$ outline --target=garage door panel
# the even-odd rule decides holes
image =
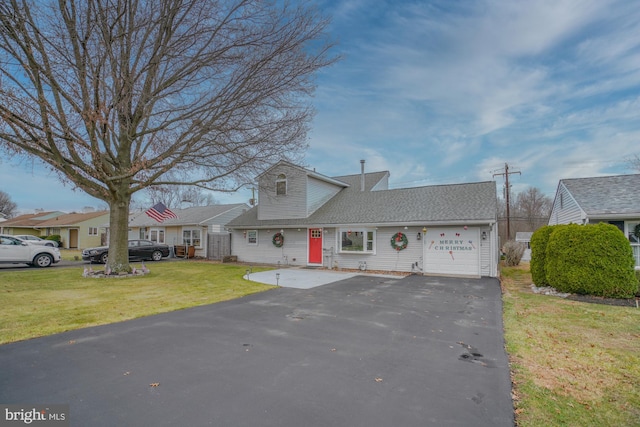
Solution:
[[[425,273],[435,274],[466,275],[479,276],[480,273],[479,238],[480,233],[478,227],[459,227],[455,228],[436,228],[428,230],[424,239],[424,269]]]

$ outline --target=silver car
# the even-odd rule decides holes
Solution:
[[[22,240],[26,241],[31,244],[40,245],[45,246],[58,247],[58,243],[56,241],[52,240],[43,239],[37,236],[31,235],[17,235],[13,236],[16,237]]]
[[[54,247],[34,245],[10,235],[0,234],[0,264],[26,264],[38,267],[48,267],[55,263],[59,262],[61,258],[59,249]]]

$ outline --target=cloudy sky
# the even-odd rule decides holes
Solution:
[[[320,73],[314,102],[317,112],[310,134],[305,166],[330,176],[360,173],[360,159],[366,159],[366,171],[389,170],[391,188],[412,186],[496,180],[500,194],[504,178],[491,176],[504,170],[505,163],[522,174],[510,178],[515,193],[532,186],[553,198],[559,179],[566,178],[633,173],[625,161],[640,154],[640,9],[636,0],[473,0],[449,1],[317,0],[321,9],[332,18],[330,33],[339,42],[336,50],[344,59]],[[16,165],[9,159],[0,160],[0,185],[25,212],[38,208],[67,211],[105,204],[59,183],[35,164]],[[214,195],[219,202],[245,202],[252,196],[248,190],[232,195]]]

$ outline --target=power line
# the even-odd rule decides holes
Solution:
[[[510,194],[509,175],[514,174],[521,174],[521,171],[509,171],[509,165],[505,162],[504,172],[496,173],[493,174],[493,177],[498,176],[504,176],[505,180],[506,194],[505,193],[506,205],[507,229],[507,240],[510,240],[511,235],[510,234]]]

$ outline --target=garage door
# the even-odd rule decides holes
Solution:
[[[430,274],[480,276],[480,230],[476,227],[452,227],[448,228],[436,228],[428,229],[423,239],[424,251],[424,272]]]

